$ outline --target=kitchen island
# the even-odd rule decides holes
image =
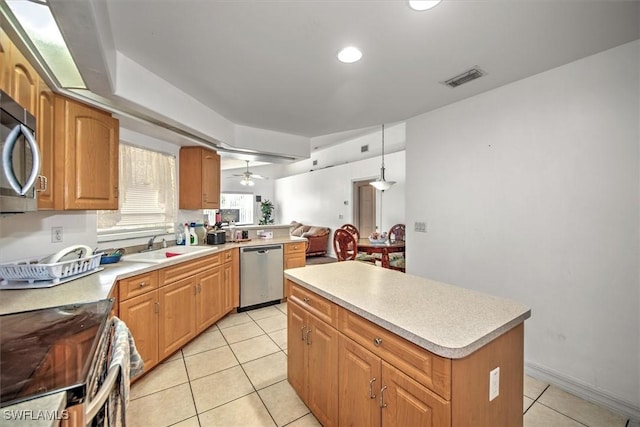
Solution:
[[[530,317],[530,309],[516,302],[355,261],[285,270],[286,292],[288,300],[288,380],[323,425],[408,425],[514,427],[522,426],[524,320]]]

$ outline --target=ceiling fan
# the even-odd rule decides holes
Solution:
[[[250,161],[246,160],[246,171],[241,174],[233,174],[233,176],[238,176],[243,177],[240,183],[243,185],[248,186],[254,186],[255,184],[253,180],[254,179],[269,179],[267,178],[257,174],[255,174],[249,170],[249,162]]]

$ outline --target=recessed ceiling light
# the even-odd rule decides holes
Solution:
[[[415,10],[418,11],[422,11],[430,9],[438,5],[441,1],[442,0],[409,0],[408,2],[410,7]]]
[[[358,48],[351,46],[342,49],[337,55],[339,60],[344,63],[352,63],[356,62],[362,58],[362,52]]]

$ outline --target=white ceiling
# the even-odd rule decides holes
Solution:
[[[411,10],[403,0],[376,1],[354,0],[237,0],[91,0],[99,17],[97,24],[109,26],[98,41],[105,52],[114,49],[236,124],[309,137],[313,148],[331,144],[353,131],[386,123],[402,121],[416,115],[630,41],[640,38],[640,2],[611,0],[599,1],[510,0],[480,1],[446,0],[431,11],[418,12]],[[71,15],[60,21],[73,53],[87,51],[85,43],[96,36],[77,36],[95,30],[92,25],[71,29],[68,22],[80,22]],[[444,86],[441,82],[466,70],[477,65],[488,75],[455,89]],[[334,55],[345,45],[358,45],[365,54],[359,63],[342,65]],[[63,13],[74,14],[74,7],[66,7]],[[66,0],[49,0],[54,5]],[[317,137],[335,133],[339,136]]]

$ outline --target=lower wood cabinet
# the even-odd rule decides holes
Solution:
[[[289,382],[319,421],[325,427],[338,425],[338,333],[336,329],[315,317],[293,301],[289,301],[288,308],[288,342],[287,346],[288,360],[288,374]]]
[[[158,344],[158,329],[159,325],[158,316],[159,310],[158,291],[154,290],[119,303],[119,308],[120,318],[124,321],[130,330],[134,338],[137,349],[144,363],[145,372],[159,363]]]
[[[217,266],[206,272],[198,274],[196,277],[195,307],[196,325],[196,332],[199,334],[225,315],[229,311],[225,311],[226,306],[224,297],[225,291],[224,271],[223,266]]]
[[[363,347],[341,334],[339,341],[339,425],[368,426],[450,426],[450,408],[449,403]]]
[[[294,243],[286,243],[284,246],[284,269],[303,267],[306,265],[306,242],[296,242]]]
[[[520,324],[464,358],[458,359],[443,358],[424,349],[298,285],[287,279],[288,299],[288,381],[323,426],[348,426],[517,427],[523,426],[522,412],[524,325]],[[489,372],[500,366],[500,395],[492,401],[488,400]]]
[[[136,346],[144,362],[146,372],[171,355],[238,306],[239,290],[239,264],[238,249],[231,249],[226,251],[120,280],[117,287],[111,294],[119,296],[119,316],[128,326],[135,340]]]
[[[159,288],[158,292],[159,296],[159,354],[160,360],[167,358],[196,336],[196,325],[195,300],[197,295],[196,288],[196,277],[190,277]]]

